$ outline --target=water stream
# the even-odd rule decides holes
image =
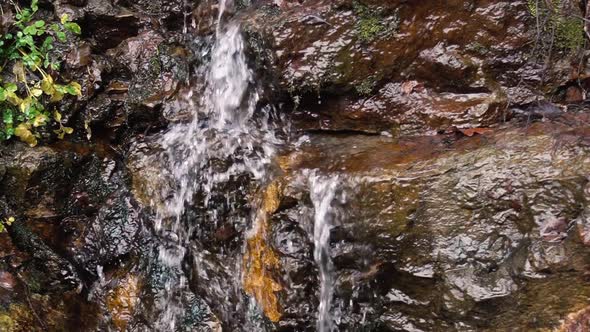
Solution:
[[[275,146],[281,143],[274,133],[275,129],[271,119],[272,107],[259,107],[258,87],[253,80],[253,74],[247,65],[243,38],[238,24],[232,22],[224,23],[224,11],[232,5],[231,1],[221,0],[219,6],[215,42],[210,53],[211,59],[206,68],[199,68],[196,73],[205,73],[205,87],[201,97],[197,98],[198,87],[187,92],[181,105],[190,109],[193,117],[190,121],[174,124],[162,138],[161,143],[173,183],[173,192],[159,211],[155,229],[160,238],[161,243],[158,248],[158,264],[164,265],[172,276],[166,280],[164,293],[159,295],[162,309],[157,318],[156,329],[162,331],[176,329],[185,310],[182,290],[187,288],[188,277],[183,270],[183,263],[190,255],[197,265],[206,264],[207,248],[192,249],[196,247],[191,241],[191,236],[199,227],[198,222],[212,223],[215,228],[224,223],[240,224],[241,228],[248,228],[248,220],[226,220],[227,216],[232,217],[231,210],[239,208],[237,201],[245,196],[245,192],[225,188],[227,184],[242,176],[261,182],[265,177],[267,166],[275,152]],[[240,259],[234,256],[235,262],[223,262],[233,276],[232,285],[210,282],[211,291],[222,294],[235,293],[227,298],[240,298]],[[197,221],[187,216],[187,207],[201,206],[208,213],[204,220]],[[227,303],[233,311],[239,311],[240,303]],[[219,215],[218,203],[226,209],[225,217]],[[224,197],[224,202],[214,202],[215,197]],[[212,276],[202,275],[201,279],[210,280]],[[231,317],[219,317],[225,320]]]
[[[335,222],[336,215],[333,206],[333,202],[336,197],[336,190],[338,189],[339,179],[337,176],[328,178],[312,173],[309,178],[310,194],[314,209],[314,226],[313,231],[314,253],[314,259],[317,265],[319,271],[320,289],[320,300],[317,323],[317,331],[322,332],[331,332],[334,328],[334,318],[331,314],[331,307],[334,287],[333,272],[334,267],[330,255],[330,234]]]
[[[315,170],[304,172],[308,180],[309,192],[314,211],[313,222],[313,245],[314,249],[313,256],[318,270],[319,288],[319,302],[316,326],[316,330],[320,332],[328,332],[337,331],[337,324],[340,318],[339,304],[334,302],[335,276],[335,268],[331,256],[331,234],[333,229],[341,224],[346,216],[345,208],[351,179],[344,179],[342,175],[324,175]]]
[[[177,330],[184,318],[190,279],[182,265],[189,257],[194,262],[198,279],[207,283],[207,296],[225,299],[225,303],[213,303],[217,308],[216,313],[223,322],[245,324],[240,328],[258,331],[265,328],[249,320],[253,302],[245,300],[242,285],[241,257],[216,256],[205,246],[195,244],[191,236],[207,223],[216,228],[229,223],[246,232],[250,228],[254,229],[255,211],[249,216],[241,217],[233,210],[241,209],[248,190],[233,185],[244,176],[260,185],[266,182],[269,164],[282,142],[275,134],[280,127],[273,117],[273,107],[259,105],[259,91],[263,88],[257,85],[246,61],[245,47],[239,24],[232,22],[224,23],[224,11],[233,5],[230,0],[219,2],[215,39],[206,68],[198,68],[195,75],[204,74],[204,87],[196,86],[185,93],[181,107],[189,108],[192,119],[174,124],[162,137],[161,144],[173,184],[173,192],[158,211],[155,230],[161,240],[157,250],[157,264],[165,267],[169,272],[163,290],[158,296],[160,303],[155,324],[156,330]],[[317,330],[321,332],[334,332],[336,317],[332,308],[334,285],[334,268],[330,255],[330,234],[339,216],[335,203],[343,198],[338,177],[326,177],[310,171],[307,178],[314,209],[313,228],[314,257],[319,273],[319,307],[317,315]],[[207,216],[198,220],[189,217],[189,210],[198,205]],[[218,275],[207,275],[206,271],[220,271]],[[212,261],[220,266],[211,269]]]

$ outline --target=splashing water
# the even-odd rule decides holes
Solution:
[[[314,245],[314,259],[318,267],[320,283],[320,300],[317,323],[317,331],[322,332],[330,332],[334,330],[334,322],[335,318],[331,312],[332,299],[334,290],[334,268],[332,260],[330,256],[330,234],[338,219],[338,212],[334,205],[334,201],[340,197],[336,196],[340,181],[338,176],[328,178],[313,172],[309,175],[310,198],[313,204],[315,213],[314,216],[313,239]]]
[[[218,24],[215,43],[211,51],[211,60],[206,70],[205,89],[201,98],[195,100],[193,90],[189,90],[184,97],[184,105],[192,110],[192,121],[173,125],[163,137],[161,143],[173,183],[174,191],[163,207],[159,208],[155,229],[161,241],[158,251],[158,260],[171,271],[172,276],[166,282],[165,291],[162,295],[163,309],[156,321],[157,330],[175,330],[184,310],[181,289],[187,289],[188,280],[182,271],[182,261],[191,253],[198,267],[203,253],[190,251],[190,238],[192,231],[198,227],[195,222],[184,218],[186,206],[201,205],[207,209],[224,184],[241,175],[246,175],[255,180],[262,180],[280,139],[275,136],[275,126],[271,122],[272,107],[257,108],[259,97],[252,73],[247,65],[242,35],[238,24],[230,23],[226,26],[221,23],[225,9],[232,4],[222,0],[219,4]],[[239,293],[240,265],[236,263],[232,275],[235,275],[235,293]],[[215,224],[226,222],[212,212],[207,220]],[[241,193],[223,193],[228,201]],[[210,285],[219,288],[227,285]],[[228,202],[228,206],[232,208],[235,204]],[[228,293],[227,289],[217,290]],[[194,201],[198,195],[200,202]]]

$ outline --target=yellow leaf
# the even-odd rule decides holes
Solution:
[[[60,113],[56,110],[54,113],[54,117],[55,121],[60,122],[61,122],[62,117],[61,113]]]
[[[79,83],[75,82],[71,82],[70,84],[69,82],[69,86],[75,90],[76,94],[76,95],[80,96],[81,94],[81,85]]]
[[[25,124],[21,124],[15,128],[14,135],[20,138],[20,140],[28,144],[32,147],[36,146],[37,144],[37,139]]]
[[[63,93],[57,91],[53,91],[55,92],[51,95],[50,102],[57,102],[62,100],[64,96]]]
[[[31,93],[34,97],[38,97],[42,95],[43,93],[43,91],[42,90],[37,88],[33,88],[32,90],[31,88]]]
[[[6,222],[6,224],[10,226],[11,225],[15,222],[15,218],[13,217],[9,217]]]
[[[39,115],[34,118],[33,122],[33,126],[35,127],[44,126],[48,119],[46,115],[42,114]]]
[[[67,134],[72,134],[74,130],[72,129],[74,128],[68,127],[63,127],[63,131]]]
[[[24,113],[25,113],[30,106],[32,101],[30,97],[25,98],[27,99],[22,100],[19,106],[21,112]]]
[[[12,105],[17,106],[19,105],[24,101],[13,92],[9,92],[7,91],[6,97],[7,95],[7,99]]]
[[[68,14],[63,14],[60,19],[61,24],[64,24],[68,22],[69,21],[69,17]]]
[[[52,77],[47,75],[41,82],[41,88],[44,93],[48,95],[53,95],[55,91],[55,87],[54,86]]]
[[[59,130],[54,130],[54,133],[58,135],[58,139],[60,139],[60,140],[64,138],[65,134],[63,130],[62,129],[61,127]]]

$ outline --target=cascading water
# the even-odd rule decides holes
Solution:
[[[194,261],[201,278],[207,280],[211,277],[199,270],[199,264],[205,264],[202,257],[208,254],[207,248],[192,249],[191,234],[200,227],[196,221],[186,217],[187,207],[201,205],[207,212],[206,222],[213,223],[215,227],[228,222],[217,215],[215,207],[209,208],[214,197],[225,197],[227,209],[235,209],[237,204],[231,200],[246,193],[222,191],[225,184],[243,175],[260,182],[265,176],[266,168],[275,152],[275,146],[280,143],[274,134],[275,128],[271,123],[271,107],[257,107],[259,98],[251,70],[248,68],[239,24],[233,23],[223,24],[224,11],[233,3],[221,0],[219,4],[218,24],[215,43],[210,54],[211,59],[206,69],[196,71],[206,73],[204,91],[201,98],[193,98],[194,93],[192,89],[184,96],[183,106],[191,108],[192,118],[191,122],[174,124],[164,135],[161,143],[173,183],[173,192],[158,212],[155,230],[161,242],[158,248],[158,263],[166,267],[171,276],[166,280],[164,290],[160,295],[161,309],[156,320],[156,329],[174,331],[185,310],[181,290],[187,288],[188,279],[181,267],[189,255]],[[240,297],[240,260],[236,258],[234,262],[220,262],[232,270],[235,297]],[[232,292],[226,285],[212,282],[207,286],[219,294]],[[246,220],[238,220],[244,229],[248,227]],[[235,311],[239,305],[227,303]],[[220,317],[226,320],[230,317]]]
[[[337,223],[339,215],[337,208],[333,205],[337,199],[345,200],[345,197],[340,197],[341,193],[337,192],[341,181],[338,176],[330,177],[325,177],[313,172],[309,173],[309,186],[310,196],[314,209],[313,241],[314,245],[314,259],[318,267],[320,284],[319,305],[317,323],[317,331],[322,332],[330,332],[335,330],[334,321],[338,318],[333,315],[331,310],[334,287],[334,268],[332,260],[330,256],[330,237],[332,229]]]
[[[241,328],[253,331],[265,329],[244,317],[252,308],[252,302],[243,303],[242,274],[242,259],[238,257],[225,261],[221,255],[213,259],[220,267],[211,267],[211,253],[208,248],[195,246],[191,236],[209,223],[217,227],[228,221],[222,219],[233,216],[232,211],[219,212],[216,199],[223,196],[228,210],[241,208],[238,201],[246,196],[245,192],[230,192],[225,186],[244,174],[261,185],[266,181],[268,166],[282,141],[275,135],[279,127],[272,117],[272,107],[258,107],[259,98],[258,89],[247,63],[239,23],[223,23],[223,12],[233,4],[222,0],[219,4],[215,42],[210,53],[210,61],[205,68],[199,68],[196,73],[205,73],[203,93],[200,98],[195,98],[198,88],[188,90],[179,106],[191,110],[192,120],[175,124],[162,136],[161,144],[171,179],[173,191],[157,212],[155,230],[160,239],[156,265],[166,267],[168,276],[163,289],[156,297],[160,303],[154,324],[156,330],[177,330],[187,310],[186,292],[190,278],[183,269],[183,264],[189,256],[194,263],[198,279],[206,281],[208,289],[206,295],[225,301],[216,312],[225,323],[236,324],[233,320],[242,320]],[[336,201],[344,199],[338,177],[327,178],[315,172],[308,172],[307,177],[315,212],[313,230],[314,256],[319,272],[320,288],[317,330],[321,332],[335,331],[335,322],[338,318],[332,307],[334,287],[334,268],[330,255],[330,234],[339,217]],[[206,217],[196,221],[187,216],[187,208],[201,206]],[[248,220],[237,220],[244,234],[251,225],[251,220],[258,220],[254,212]],[[225,270],[228,281],[208,275],[206,271],[220,270]]]

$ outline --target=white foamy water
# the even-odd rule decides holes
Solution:
[[[199,98],[194,97],[198,89],[189,90],[178,105],[190,108],[193,119],[187,122],[174,124],[163,136],[161,143],[173,183],[174,192],[159,210],[155,228],[163,243],[159,246],[158,261],[173,271],[173,277],[166,281],[165,294],[161,294],[163,307],[156,323],[157,330],[167,330],[174,331],[185,310],[179,290],[186,289],[188,280],[182,271],[182,263],[190,248],[189,238],[193,229],[199,226],[183,218],[187,205],[199,205],[207,208],[224,183],[241,175],[247,175],[254,179],[262,179],[280,141],[275,137],[273,125],[269,125],[270,108],[256,109],[259,99],[258,88],[253,80],[253,73],[248,67],[244,50],[244,42],[238,23],[223,24],[223,16],[225,9],[231,6],[231,2],[220,0],[218,22],[215,43],[211,51],[211,59],[206,69],[196,71],[206,73],[204,94]],[[220,262],[235,273],[234,293],[238,293],[240,286],[240,259],[235,262]],[[193,252],[197,267],[203,263],[203,253]],[[228,220],[220,220],[213,212],[209,219],[217,226]],[[228,292],[223,286],[211,283],[210,287],[217,287],[216,293]],[[237,193],[233,192],[226,195],[230,207],[235,205],[230,202]],[[193,202],[198,193],[203,201]],[[230,165],[219,168],[219,164]]]
[[[318,332],[330,332],[335,330],[335,317],[331,310],[334,290],[334,266],[330,254],[330,237],[332,229],[337,223],[339,215],[337,208],[333,205],[339,197],[337,197],[340,180],[338,176],[327,177],[320,175],[312,171],[309,175],[309,185],[310,197],[313,204],[314,210],[313,243],[314,241],[314,259],[318,267],[320,286],[318,317],[316,326]]]

